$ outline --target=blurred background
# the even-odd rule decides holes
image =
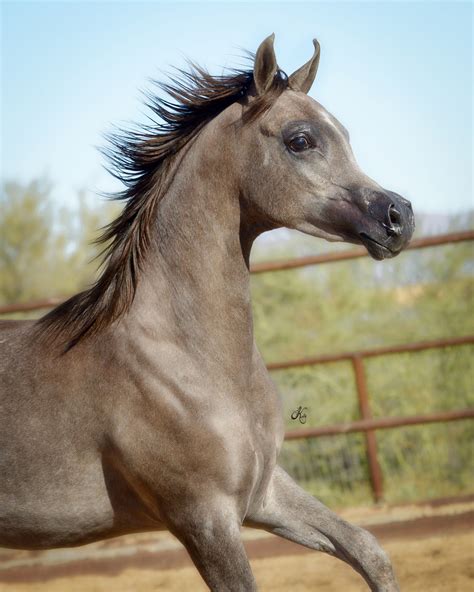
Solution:
[[[375,262],[347,245],[335,245],[285,230],[261,236],[254,249],[252,285],[256,339],[282,395],[288,438],[283,447],[280,463],[308,490],[330,506],[367,525],[397,523],[408,517],[413,523],[427,516],[433,518],[420,546],[409,551],[418,568],[409,570],[407,554],[393,547],[407,590],[468,590],[467,563],[458,564],[458,577],[447,585],[443,578],[449,570],[433,572],[432,559],[447,544],[440,534],[464,537],[474,493],[473,422],[461,413],[474,407],[473,316],[472,69],[472,4],[468,2],[21,2],[1,4],[1,122],[0,319],[40,316],[52,304],[92,283],[97,272],[97,248],[92,242],[101,227],[118,214],[118,205],[99,196],[121,188],[103,168],[104,160],[95,147],[106,145],[102,134],[146,119],[141,92],[154,87],[150,79],[162,79],[191,59],[218,75],[227,68],[247,65],[244,49],[254,51],[265,36],[275,31],[278,65],[289,74],[312,56],[312,38],[317,36],[323,49],[317,79],[310,93],[347,127],[360,168],[382,185],[411,199],[418,220],[414,248],[389,261]],[[171,542],[147,538],[122,543],[143,561],[127,566],[142,573],[128,579],[110,558],[128,556],[118,544],[92,546],[85,556],[51,552],[33,555],[23,552],[0,552],[0,590],[109,590],[157,590],[202,589],[191,567],[163,553],[177,551]],[[341,572],[339,585],[333,582],[332,562],[325,582],[303,563],[284,564],[288,580],[270,563],[276,547],[254,566],[262,590],[365,589],[348,571]],[[155,563],[142,560],[151,547],[163,557],[159,574],[145,576]],[[300,407],[305,408],[305,424],[290,415]],[[393,425],[398,418],[412,418],[412,425]],[[366,431],[371,420],[380,421],[375,430]],[[402,549],[407,549],[413,537],[407,534]],[[48,565],[62,565],[58,571],[47,572]],[[291,260],[290,265],[265,264]],[[455,515],[455,522],[438,522]]]

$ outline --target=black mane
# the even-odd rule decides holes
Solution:
[[[37,321],[40,337],[61,341],[67,351],[82,339],[103,329],[126,312],[134,299],[140,271],[150,243],[158,204],[164,192],[167,163],[207,123],[233,103],[245,99],[252,87],[253,71],[235,70],[228,75],[214,76],[194,64],[189,71],[178,70],[179,75],[166,83],[155,82],[159,89],[164,90],[170,99],[164,99],[150,93],[146,104],[152,113],[152,125],[142,125],[132,130],[125,130],[108,136],[110,146],[103,151],[110,163],[108,170],[125,185],[125,189],[110,198],[126,202],[121,214],[104,229],[97,242],[106,245],[103,251],[102,272],[97,280],[91,287],[67,300]],[[275,97],[287,87],[287,76],[279,70],[269,91],[262,97],[254,98],[245,114],[245,121],[251,121],[268,109]]]

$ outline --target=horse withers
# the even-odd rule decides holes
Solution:
[[[409,201],[381,187],[360,170],[352,154],[346,129],[308,94],[320,61],[317,41],[312,59],[288,78],[277,66],[271,35],[258,48],[252,68],[216,78],[196,66],[176,81],[163,85],[173,100],[152,99],[150,107],[161,122],[112,138],[111,160],[114,171],[125,183],[123,212],[102,234],[107,244],[103,270],[96,283],[35,322],[3,322],[1,335],[0,478],[0,545],[16,548],[39,549],[79,545],[127,533],[168,529],[183,543],[208,586],[215,591],[248,591],[257,589],[240,536],[241,525],[263,529],[344,560],[356,569],[375,592],[398,590],[389,559],[369,532],[345,522],[301,488],[276,464],[284,433],[280,400],[253,338],[248,262],[252,243],[260,233],[280,227],[297,229],[316,237],[363,244],[374,259],[393,257],[405,247],[413,234],[414,220]]]

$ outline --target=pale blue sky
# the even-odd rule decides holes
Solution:
[[[102,157],[93,146],[103,145],[101,134],[115,125],[143,118],[139,89],[147,88],[147,77],[161,77],[172,65],[183,66],[186,55],[216,73],[222,72],[222,66],[242,65],[242,48],[255,50],[262,38],[275,31],[279,65],[289,74],[312,55],[312,38],[317,36],[322,46],[320,69],[311,93],[351,131],[353,148],[362,168],[381,184],[410,198],[419,211],[444,213],[459,212],[472,206],[472,4],[468,2],[133,2],[22,2],[2,2],[2,106],[1,155],[2,177],[24,180],[47,173],[56,185],[55,194],[59,200],[69,200],[78,187],[102,191],[116,187],[101,167]]]

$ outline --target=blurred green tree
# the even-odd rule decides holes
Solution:
[[[101,203],[92,209],[84,192],[78,192],[76,202],[70,207],[60,206],[52,195],[53,186],[48,179],[37,179],[25,184],[11,181],[3,183],[1,187],[0,246],[0,303],[12,303],[53,296],[69,295],[82,288],[93,279],[98,261],[93,261],[99,252],[99,247],[93,243],[98,228],[108,222],[117,211],[117,205],[109,203]]]

